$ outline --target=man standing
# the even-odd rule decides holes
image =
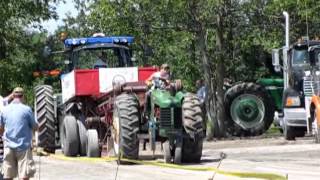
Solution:
[[[3,108],[0,118],[0,132],[3,133],[4,147],[3,171],[4,179],[13,179],[18,175],[20,179],[28,179],[34,176],[35,172],[35,167],[32,155],[31,147],[32,139],[32,132],[37,129],[38,125],[34,118],[33,113],[30,107],[23,104],[24,100],[23,89],[18,87],[13,90],[13,99],[11,103],[7,106]]]

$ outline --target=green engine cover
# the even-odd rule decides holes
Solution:
[[[265,88],[271,96],[273,99],[275,103],[277,111],[282,109],[282,99],[284,83],[283,79],[279,78],[262,78],[258,80],[257,83],[265,87]]]
[[[174,96],[171,95],[169,91],[157,89],[156,89],[152,91],[151,100],[152,103],[160,107],[161,108],[179,107],[183,106],[182,105],[182,100],[185,94],[186,93],[180,92],[182,91],[177,92]]]
[[[160,117],[157,119],[156,123],[156,127],[158,128],[160,136],[170,138],[168,139],[175,138],[179,133],[181,136],[182,130],[182,108],[181,110],[182,105],[182,101],[184,97],[185,93],[180,91],[176,93],[173,95],[169,92],[171,91],[164,90],[156,89],[152,91],[151,96],[152,112],[154,112],[154,108],[155,106],[159,108]],[[153,117],[155,117],[155,113],[151,113]]]

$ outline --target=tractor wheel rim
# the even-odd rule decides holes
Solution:
[[[254,95],[248,94],[242,94],[233,100],[233,101],[230,108],[230,113],[233,121],[244,129],[246,130],[254,127],[261,123],[263,121],[265,114],[265,107],[263,101],[258,97]]]
[[[120,137],[120,129],[119,118],[116,111],[115,113],[114,111],[113,115],[112,130],[112,134],[114,149],[116,155],[119,155],[119,151]]]

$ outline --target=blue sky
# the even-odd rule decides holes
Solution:
[[[77,15],[77,11],[74,6],[73,0],[64,0],[67,2],[65,3],[61,2],[57,5],[56,6],[57,13],[59,17],[59,19],[58,20],[54,20],[52,19],[48,21],[44,21],[42,24],[43,28],[47,30],[48,30],[48,32],[52,34],[56,30],[58,26],[63,24],[62,19],[65,18],[67,13],[69,13],[73,16],[75,16]]]

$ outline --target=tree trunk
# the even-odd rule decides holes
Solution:
[[[224,28],[223,25],[223,15],[222,17],[220,13],[217,17],[216,39],[217,50],[218,52],[217,67],[215,72],[216,74],[216,92],[217,98],[216,96],[217,117],[217,121],[219,129],[219,135],[222,137],[226,136],[225,135],[225,126],[224,126],[226,118],[225,114],[224,101],[224,92],[223,87],[224,83],[225,71],[225,62],[224,60],[227,56],[224,57],[226,50],[225,52],[225,47],[223,37]]]
[[[203,72],[204,79],[207,89],[207,95],[205,100],[207,115],[208,113],[208,120],[207,118],[206,128],[207,138],[210,139],[213,137],[213,129],[214,125],[212,115],[216,114],[213,112],[215,108],[210,105],[215,105],[209,102],[209,100],[211,100],[212,95],[214,91],[212,90],[211,75],[211,65],[208,58],[207,51],[207,34],[202,25],[200,25],[200,27],[196,34],[196,37],[201,57]]]

